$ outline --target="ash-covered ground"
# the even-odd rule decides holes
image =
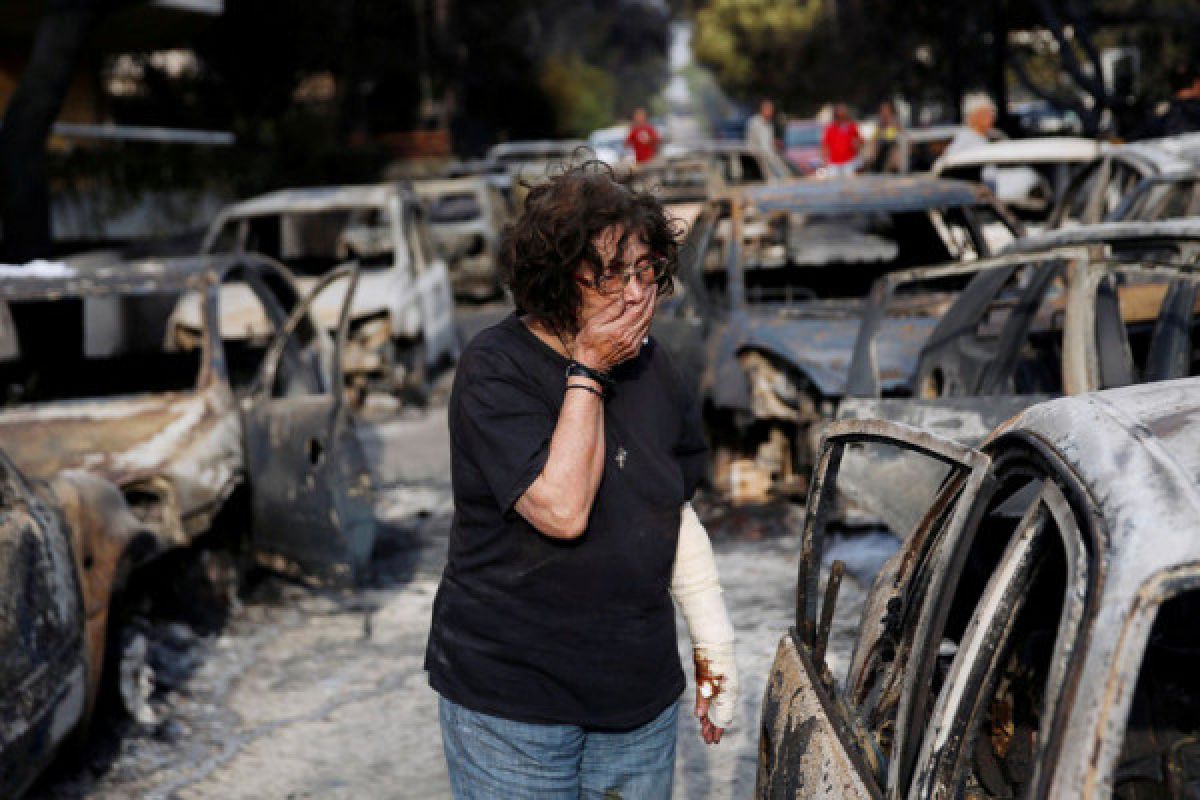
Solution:
[[[444,406],[366,427],[362,433],[377,466],[378,510],[383,526],[369,586],[351,592],[312,590],[269,575],[258,576],[237,600],[223,606],[212,555],[175,567],[174,602],[154,602],[132,613],[156,678],[145,723],[112,709],[100,714],[80,752],[53,765],[31,796],[39,798],[440,798],[449,796],[437,719],[436,695],[427,686],[422,660],[432,601],[444,558],[452,509]],[[794,506],[734,509],[702,499],[697,503],[712,535],[727,603],[739,636],[737,650],[742,687],[740,717],[719,746],[704,746],[690,708],[693,686],[684,695],[690,713],[681,716],[675,797],[684,798],[741,798],[752,794],[756,767],[759,703],[777,642],[792,621],[801,510]],[[894,545],[885,540],[862,537],[836,543],[837,556],[852,562],[841,594],[830,659],[835,676],[844,673],[863,600],[862,584]],[[690,647],[680,620],[680,649],[690,673]],[[203,600],[179,603],[193,585]]]

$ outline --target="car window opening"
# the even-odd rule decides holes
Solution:
[[[168,336],[168,323],[180,296],[176,291],[63,298],[56,301],[9,302],[17,340],[15,357],[0,363],[0,385],[5,406],[101,397],[195,390],[200,372],[203,343],[199,335],[186,344]]]
[[[229,221],[226,227],[245,224],[245,233],[240,249],[263,254],[284,263],[299,276],[322,276],[336,266],[350,260],[357,260],[364,268],[390,266],[396,249],[386,208],[365,206],[363,207],[328,209],[316,211],[258,215]],[[235,248],[236,234],[228,234],[223,230],[215,239],[214,252],[227,252]]]
[[[1200,590],[1189,590],[1170,598],[1159,609],[1146,644],[1113,780],[1113,796],[1119,800],[1139,800],[1146,798],[1190,797],[1200,789],[1200,695],[1195,690],[1195,676],[1200,670],[1200,628],[1195,624],[1200,608]]]

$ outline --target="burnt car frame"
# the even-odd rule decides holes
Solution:
[[[244,490],[252,547],[285,557],[330,581],[349,580],[364,567],[374,536],[365,463],[340,391],[329,380],[340,373],[340,351],[309,315],[321,287],[302,300],[288,272],[265,259],[247,255],[128,262],[76,271],[66,264],[60,276],[9,274],[0,286],[0,367],[6,386],[5,408],[0,409],[0,428],[9,457],[31,479],[52,480],[60,474],[82,471],[110,485],[115,492],[96,491],[77,505],[81,521],[71,529],[84,566],[83,581],[88,618],[107,613],[110,595],[126,575],[164,552],[189,545],[210,529],[238,491]],[[274,323],[274,335],[251,344],[221,326],[220,289],[233,283],[253,291]],[[205,301],[200,329],[183,324],[172,312],[186,292],[199,292]],[[354,279],[356,273],[346,269],[330,279]],[[140,522],[136,527],[122,522],[127,511]],[[337,340],[345,345],[345,319]]]
[[[1160,176],[1194,168],[1200,155],[1200,141],[1190,135],[1148,140],[1108,147],[1095,162],[1074,174],[1047,221],[1047,229],[1099,223],[1113,218],[1127,196],[1142,183]]]
[[[847,392],[838,413],[843,418],[887,418],[936,431],[973,445],[1002,420],[1043,399],[1142,382],[1188,377],[1200,370],[1192,351],[1197,336],[1200,276],[1193,264],[1200,253],[1200,225],[1185,220],[1148,225],[1122,223],[1083,227],[1046,235],[1013,249],[1026,251],[985,261],[913,270],[884,277],[873,288],[856,345]],[[951,277],[971,279],[939,321],[922,348],[913,376],[911,398],[888,397],[879,375],[879,352],[887,320],[898,296]]]
[[[675,294],[662,302],[653,329],[701,400],[714,451],[714,484],[736,496],[802,493],[818,430],[813,423],[832,416],[844,389],[864,298],[875,278],[888,271],[955,258],[972,259],[987,256],[1000,233],[1011,240],[1020,229],[982,187],[960,182],[916,177],[876,176],[826,182],[802,181],[726,192],[706,204],[681,250]],[[928,316],[894,326],[895,342],[884,370],[901,382],[910,376],[918,351],[934,321]]]
[[[302,300],[289,274],[265,259],[244,256],[141,261],[77,267],[65,264],[7,268],[0,289],[0,370],[5,388],[0,427],[10,459],[0,459],[5,504],[26,528],[21,548],[1,548],[6,573],[41,551],[39,586],[53,581],[52,590],[19,595],[21,580],[5,582],[6,601],[17,601],[4,618],[20,630],[5,639],[5,666],[35,665],[39,676],[4,694],[6,707],[0,712],[0,783],[14,791],[27,784],[95,705],[104,673],[119,659],[121,620],[110,617],[129,580],[167,552],[195,544],[211,533],[218,516],[265,562],[337,584],[354,578],[365,566],[375,535],[365,463],[339,390],[340,352],[310,316],[311,303],[327,283]],[[276,334],[248,353],[246,340],[221,338],[220,288],[232,281],[252,288],[277,325]],[[200,292],[206,309],[199,329],[182,326],[172,311],[186,292]],[[42,627],[63,641],[58,652],[48,653]],[[346,268],[330,279],[356,281],[357,272]],[[71,554],[70,576],[63,573],[61,551]],[[347,323],[343,316],[337,342],[344,346]],[[36,495],[30,495],[21,473],[31,477]],[[12,730],[38,733],[10,737]]]
[[[426,206],[431,236],[446,260],[452,287],[456,296],[477,300],[489,300],[503,293],[503,286],[497,268],[500,233],[510,220],[508,203],[499,191],[480,176],[415,181],[413,185],[416,194]]]
[[[283,189],[242,201],[222,209],[210,224],[201,247],[202,254],[218,255],[252,252],[274,259],[287,267],[296,281],[306,292],[337,267],[358,264],[362,288],[353,299],[345,373],[358,388],[425,396],[434,372],[457,359],[460,348],[454,318],[454,299],[446,263],[433,246],[425,207],[411,190],[402,184],[391,182],[379,184]],[[243,326],[249,335],[258,336],[270,326],[264,317],[253,318],[253,301],[243,292],[228,292],[223,304],[231,325]],[[314,304],[314,316],[331,332],[335,331],[340,317],[344,286],[335,286]],[[201,311],[194,302],[179,309],[195,323]]]
[[[1190,379],[1059,399],[1031,408],[996,430],[978,450],[882,420],[837,422],[826,439],[807,513],[800,554],[796,623],[780,643],[764,697],[757,797],[1095,797],[1187,796],[1200,779],[1194,766],[1200,717],[1195,610],[1200,598],[1200,446],[1200,381]],[[843,565],[834,561],[821,599],[818,570],[843,463],[882,446],[938,463],[946,474],[900,550],[882,567],[868,596],[844,681],[836,680],[825,656]]]

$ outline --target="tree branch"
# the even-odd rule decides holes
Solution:
[[[1052,91],[1034,81],[1022,59],[1014,54],[1009,63],[1019,82],[1031,93],[1054,106],[1071,109],[1079,114],[1088,132],[1094,132],[1098,126],[1099,116],[1095,110],[1087,108],[1078,98]]]
[[[1063,23],[1050,0],[1035,0],[1046,26],[1058,44],[1064,71],[1085,91],[1093,96],[1099,104],[1106,104],[1106,94],[1102,81],[1098,81],[1094,76],[1087,75],[1079,61],[1072,42],[1067,39]]]

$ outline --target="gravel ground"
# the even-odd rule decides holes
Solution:
[[[421,666],[432,601],[442,564],[451,511],[444,408],[401,416],[370,427],[363,435],[385,488],[378,496],[378,513],[384,524],[370,586],[351,592],[322,592],[265,577],[233,607],[220,625],[202,625],[188,614],[152,612],[143,623],[158,681],[151,705],[159,721],[145,726],[113,712],[100,717],[81,753],[52,767],[32,796],[51,798],[304,798],[439,798],[449,796],[437,722],[436,701]],[[775,647],[792,619],[801,510],[786,506],[743,511],[703,502],[699,508],[712,533],[725,595],[739,637],[737,651],[742,687],[739,718],[720,746],[706,747],[690,714],[681,717],[675,797],[684,798],[742,798],[753,793],[759,705]],[[864,597],[859,583],[889,545],[868,539],[838,543],[844,553],[869,565],[852,568],[843,588],[830,656],[835,675],[843,673]],[[690,672],[690,647],[680,620],[680,649]]]

